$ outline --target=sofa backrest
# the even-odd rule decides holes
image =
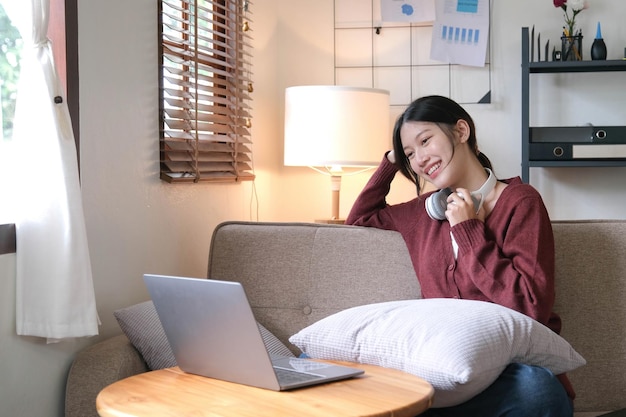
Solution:
[[[208,278],[242,282],[248,296],[257,320],[293,349],[287,340],[291,335],[324,317],[350,307],[371,303],[420,297],[420,288],[404,242],[398,233],[369,228],[302,223],[227,222],[217,226],[213,235],[209,259]]]
[[[561,335],[587,360],[587,364],[571,373],[570,378],[577,392],[576,405],[588,410],[613,410],[626,407],[626,221],[593,220],[589,221],[553,221],[556,250],[556,294],[555,311],[561,316],[563,324]]]
[[[371,228],[320,224],[296,223],[226,222],[218,226],[213,235],[209,260],[208,278],[242,281],[258,320],[296,352],[287,340],[292,334],[322,318],[346,308],[371,303],[420,297],[420,289],[404,241],[398,233]],[[626,221],[600,221],[554,221],[553,226],[556,245],[556,297],[555,310],[563,320],[562,336],[587,360],[587,364],[571,373],[570,377],[577,393],[576,411],[615,410],[626,406]]]

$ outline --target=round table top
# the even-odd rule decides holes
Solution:
[[[378,416],[413,417],[426,410],[432,403],[434,391],[431,385],[419,377],[397,370],[370,365],[341,362],[333,362],[341,365],[359,368],[366,372],[362,375],[354,378],[286,391],[278,392],[204,377],[183,372],[177,367],[143,373],[120,380],[104,388],[97,397],[96,405],[99,416],[200,416],[223,417],[233,416],[242,417],[273,417],[285,415],[304,417]]]

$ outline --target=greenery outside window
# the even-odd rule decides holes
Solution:
[[[2,5],[0,5],[0,174],[5,180],[11,170],[8,166],[10,162],[12,163],[9,150],[13,145],[12,141],[13,123],[20,70],[20,59],[23,42],[18,30],[12,24]],[[16,252],[16,229],[13,223],[14,219],[12,206],[10,199],[5,198],[0,208],[0,255]],[[14,186],[8,181],[4,182],[0,178],[0,191],[6,197],[9,193],[6,186]]]
[[[160,179],[169,182],[233,182],[254,179],[250,134],[251,120],[251,95],[253,89],[251,77],[250,14],[251,1],[245,0],[162,0],[160,4],[159,23],[160,47]]]
[[[0,110],[0,141],[10,139],[12,135],[13,121],[20,67],[20,53],[22,46],[22,40],[18,31],[11,23],[3,7],[0,5]]]

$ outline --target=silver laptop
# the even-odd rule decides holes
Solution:
[[[217,379],[279,391],[344,379],[363,374],[363,370],[323,363],[295,357],[272,357],[268,352],[242,285],[236,282],[145,274],[144,279],[179,367],[186,372]]]

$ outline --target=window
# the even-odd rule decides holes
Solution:
[[[51,40],[57,70],[66,89],[69,110],[72,117],[72,122],[77,148],[79,143],[78,115],[78,68],[77,15],[77,0],[50,0],[50,12],[48,36]],[[19,73],[20,54],[23,42],[17,29],[11,24],[10,20],[3,7],[0,4],[0,141],[10,139],[12,135],[13,120]]]
[[[20,54],[22,43],[21,37],[18,31],[12,24],[3,7],[0,5],[0,114],[0,141],[4,140],[8,140],[12,137],[13,122],[20,66]]]
[[[250,112],[252,85],[250,74],[250,61],[251,53],[248,16],[251,3],[247,0],[161,0],[160,5],[160,135],[160,178],[168,182],[234,182],[254,179],[250,134],[251,120]]]
[[[13,26],[3,6],[0,4],[0,177],[0,191],[5,198],[0,206],[0,255],[8,253],[14,253],[16,248],[16,230],[13,222],[15,218],[15,209],[11,197],[14,192],[15,183],[7,179],[16,165],[20,165],[10,156],[14,144],[11,140],[13,133],[13,123],[17,94],[17,87],[20,71],[20,59],[23,42],[17,28]]]
[[[78,81],[77,0],[50,0],[50,14],[48,36],[51,40],[58,72],[66,86],[68,106],[71,115],[77,151],[79,147]],[[10,140],[13,129],[13,120],[19,74],[20,51],[23,43],[19,31],[12,25],[4,8],[0,4],[0,161],[2,165],[3,146],[11,146]],[[15,226],[11,224],[1,224],[7,221],[12,221],[11,204],[4,204],[0,209],[0,254],[15,252]],[[0,166],[1,173],[4,166]]]

